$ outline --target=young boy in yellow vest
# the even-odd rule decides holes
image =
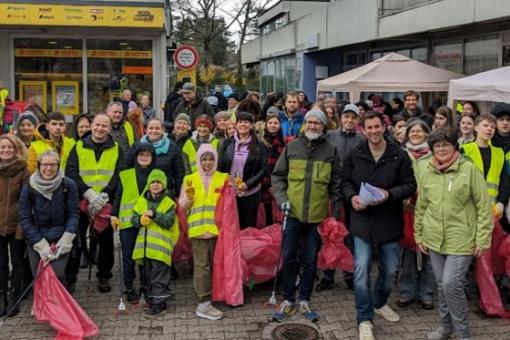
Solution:
[[[193,281],[198,300],[196,316],[211,320],[218,320],[223,317],[223,313],[211,304],[212,285],[211,280],[214,249],[219,231],[215,223],[215,208],[220,195],[220,191],[228,176],[226,173],[216,171],[218,160],[217,150],[210,144],[202,144],[197,151],[196,160],[199,165],[198,170],[184,178],[178,205],[187,210],[188,236],[191,242],[194,262]]]
[[[211,144],[217,151],[219,147],[219,142],[212,133],[214,128],[213,120],[207,115],[204,114],[197,117],[195,121],[195,131],[193,131],[192,136],[185,143],[182,150],[186,174],[192,174],[198,170],[197,166],[196,157],[197,151],[202,144]]]
[[[475,164],[475,165],[484,175],[486,181],[488,193],[493,203],[493,215],[499,220],[503,215],[504,209],[510,196],[510,181],[505,160],[505,155],[503,149],[492,145],[491,141],[496,130],[496,118],[490,114],[482,114],[475,119],[476,141],[462,145],[462,153]]]
[[[166,312],[167,306],[166,301],[170,296],[171,263],[173,250],[179,236],[179,228],[175,202],[166,194],[167,178],[163,171],[156,169],[149,174],[146,187],[142,195],[135,201],[131,222],[134,227],[139,229],[132,257],[136,261],[143,262],[144,270],[144,281],[147,292],[150,309],[145,312],[145,316],[149,318],[156,317]]]
[[[134,146],[134,166],[130,168],[123,170],[119,173],[119,181],[113,202],[111,217],[111,224],[114,229],[120,229],[119,233],[122,251],[123,282],[127,301],[132,304],[139,303],[139,295],[133,286],[135,275],[135,263],[132,258],[132,255],[138,233],[138,229],[134,228],[131,222],[134,204],[143,191],[146,185],[148,177],[153,167],[156,155],[153,145],[149,143],[140,143]]]

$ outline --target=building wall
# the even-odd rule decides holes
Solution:
[[[295,47],[297,51],[299,51],[307,49],[306,44],[306,40],[310,38],[310,35],[314,35],[318,34],[318,41],[319,43],[318,48],[323,49],[327,47],[327,21],[323,19],[327,16],[327,12],[326,7],[309,15],[303,17],[297,20],[295,24],[296,26],[296,38]]]
[[[294,29],[295,25],[293,23],[288,25],[287,25],[280,28],[270,34],[262,37],[260,55],[261,53],[261,58],[265,58],[281,54],[290,53],[294,53],[295,44],[295,40]]]
[[[9,38],[8,32],[0,32],[0,46],[3,46],[0,49],[0,60],[3,62],[0,62],[0,81],[3,82],[3,86],[10,87],[10,59]]]
[[[306,15],[314,12],[328,6],[329,2],[326,1],[322,2],[316,2],[296,1],[290,1],[290,8],[289,17],[290,21],[294,21]]]

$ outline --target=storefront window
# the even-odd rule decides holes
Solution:
[[[132,93],[132,99],[138,102],[142,95],[148,95],[152,100],[153,90],[152,43],[150,40],[145,41],[131,40],[87,40],[87,61],[88,83],[88,110],[93,113],[99,112],[104,110],[109,102],[120,98],[122,91],[130,89]]]
[[[465,58],[464,73],[468,75],[490,70],[498,67],[498,57],[500,45],[499,37],[497,35],[488,37],[466,40],[465,45]]]
[[[463,61],[462,46],[462,42],[450,42],[446,43],[436,44],[433,51],[433,65],[454,72],[461,74],[463,73]]]
[[[83,108],[82,97],[82,39],[48,39],[26,38],[15,38],[14,43],[14,56],[15,84],[17,91],[16,99],[34,102],[42,108],[45,112],[49,112],[58,110],[67,115],[73,115],[81,113]]]
[[[411,57],[416,60],[425,63],[427,63],[428,58],[427,54],[428,52],[426,47],[419,47],[417,48],[413,48],[411,51]]]

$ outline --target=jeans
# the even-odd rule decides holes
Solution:
[[[10,289],[17,290],[21,290],[21,283],[26,276],[26,269],[24,260],[25,246],[25,241],[15,239],[15,233],[5,236],[0,236],[0,291],[6,291],[9,287],[8,283],[9,273],[9,257],[12,265],[10,285]]]
[[[303,242],[303,252],[302,256],[304,261],[303,272],[299,294],[299,300],[304,301],[309,301],[312,293],[316,270],[317,257],[320,246],[320,237],[317,230],[318,223],[304,223],[294,218],[288,217],[285,231],[283,235],[282,246],[283,263],[282,276],[283,293],[284,299],[294,303],[295,299],[295,282],[298,268],[297,263],[298,247],[302,238]]]
[[[372,293],[371,288],[370,275],[372,264],[373,245],[358,237],[354,237],[354,288],[355,302],[357,314],[357,322],[358,324],[364,321],[372,321],[374,317],[374,308],[378,309],[382,307],[386,304],[391,292],[399,261],[400,249],[398,242],[393,242],[376,245],[379,250],[379,270],[374,290]]]
[[[417,252],[409,249],[404,249],[402,256],[402,266],[399,279],[399,289],[400,287],[399,299],[404,302],[411,301],[416,299],[422,302],[432,303],[435,286],[434,276],[429,256],[422,254],[422,267],[421,271],[418,271],[416,256],[417,256]]]
[[[135,262],[132,258],[132,254],[134,249],[139,229],[133,227],[129,227],[131,228],[120,229],[120,239],[122,251],[122,262],[123,276],[124,288],[128,290],[133,289],[133,283],[135,276]]]
[[[431,262],[438,289],[438,299],[439,307],[440,325],[446,329],[453,329],[459,338],[471,338],[471,334],[468,317],[469,311],[468,301],[464,292],[466,276],[473,257],[469,255],[445,255],[429,250],[429,255]]]

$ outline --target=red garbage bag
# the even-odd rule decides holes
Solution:
[[[257,216],[256,227],[260,229],[260,228],[264,228],[266,225],[266,215],[264,203],[260,203],[258,206],[257,212]]]
[[[282,224],[284,219],[283,213],[282,212],[277,205],[277,204],[274,198],[272,200],[271,198],[272,212],[273,222],[276,223]]]
[[[409,210],[404,210],[403,215],[404,228],[403,229],[403,236],[401,240],[400,239],[400,244],[401,246],[412,250],[416,250],[416,243],[414,237],[414,212]]]
[[[38,267],[38,272],[42,270],[42,272],[35,282],[34,288],[33,311],[35,317],[39,322],[48,323],[57,331],[56,340],[69,340],[80,339],[98,334],[99,330],[97,326],[68,292],[58,279],[51,265],[44,266],[42,259]]]
[[[236,306],[244,304],[241,254],[240,243],[240,235],[235,192],[229,185],[225,185],[221,190],[221,194],[215,212],[215,221],[220,231],[216,244],[213,263],[212,298],[213,301],[225,301],[228,305]]]
[[[248,285],[256,283],[261,283],[270,280],[275,276],[277,263],[279,258],[282,235],[282,228],[280,224],[275,224],[261,229],[253,228],[246,228],[240,232],[241,244],[241,250],[243,266],[243,284]],[[279,263],[277,271],[282,267]]]
[[[510,312],[505,310],[502,302],[498,287],[494,278],[495,268],[499,263],[503,263],[502,259],[498,257],[498,251],[505,236],[500,223],[496,221],[492,236],[491,249],[484,252],[481,256],[477,258],[475,270],[476,280],[480,294],[479,307],[488,315],[503,317],[510,317]]]
[[[80,201],[80,210],[86,213],[89,219],[91,227],[99,233],[110,227],[110,221],[112,206],[110,203],[107,203],[105,207],[98,213],[94,216],[91,215],[88,209],[89,203],[87,200],[84,199]]]
[[[346,246],[343,239],[348,235],[348,231],[343,223],[330,216],[319,225],[318,230],[322,240],[322,245],[318,255],[318,261],[317,266],[321,269],[334,269],[339,268],[347,272],[354,272],[352,254]]]
[[[179,225],[180,233],[179,238],[174,248],[172,258],[174,262],[180,262],[191,261],[193,257],[191,243],[188,237],[188,232],[187,218],[185,210],[179,207],[177,209],[177,216],[179,220]]]

